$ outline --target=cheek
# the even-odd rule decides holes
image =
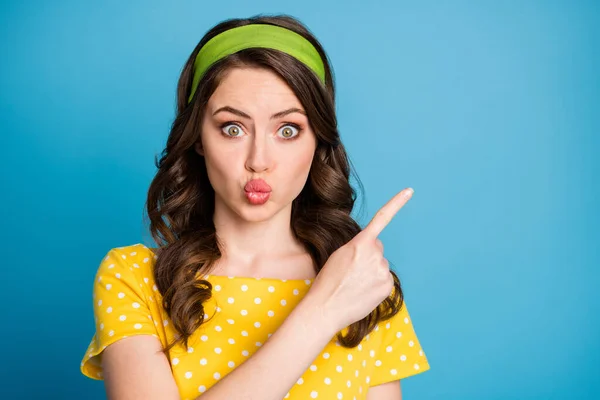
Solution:
[[[217,192],[224,192],[228,186],[230,186],[236,182],[239,174],[240,166],[240,156],[232,152],[222,148],[216,148],[210,143],[205,143],[204,150],[204,156],[208,177],[213,188]]]

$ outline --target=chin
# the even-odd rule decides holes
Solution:
[[[280,210],[277,210],[274,204],[269,201],[262,205],[254,205],[247,203],[238,206],[236,212],[241,219],[248,222],[262,222],[270,219]]]

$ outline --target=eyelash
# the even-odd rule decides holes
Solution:
[[[297,130],[297,134],[290,138],[282,138],[282,140],[287,141],[291,141],[296,139],[299,137],[303,130],[300,126],[294,123],[289,122],[285,122],[278,130],[286,126],[291,126]],[[232,121],[228,121],[220,125],[220,130],[222,135],[228,139],[239,139],[239,136],[231,136],[223,132],[223,128],[230,125],[234,125],[241,129],[243,128],[238,122]]]

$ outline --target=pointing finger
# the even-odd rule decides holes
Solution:
[[[363,229],[363,233],[375,239],[391,221],[396,214],[408,201],[414,192],[413,188],[407,188],[398,193],[381,208],[372,219],[368,225]]]

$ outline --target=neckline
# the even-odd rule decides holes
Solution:
[[[298,279],[287,279],[268,277],[261,277],[259,278],[257,277],[237,276],[219,275],[208,274],[203,277],[206,279],[215,278],[219,279],[236,280],[240,280],[263,281],[270,281],[268,282],[276,281],[285,283],[286,282],[292,282],[296,283],[301,282],[307,283],[308,282],[312,283],[314,280],[314,278]]]
[[[208,274],[203,277],[206,279],[212,278],[234,280],[238,280],[269,281],[276,281],[285,283],[286,282],[292,282],[296,283],[303,282],[309,284],[311,284],[316,278],[296,279],[285,279],[269,277],[259,277],[261,278],[253,277],[241,276],[219,275]],[[153,249],[149,247],[142,243],[137,243],[137,245],[140,245],[148,249],[153,256],[155,256]]]

